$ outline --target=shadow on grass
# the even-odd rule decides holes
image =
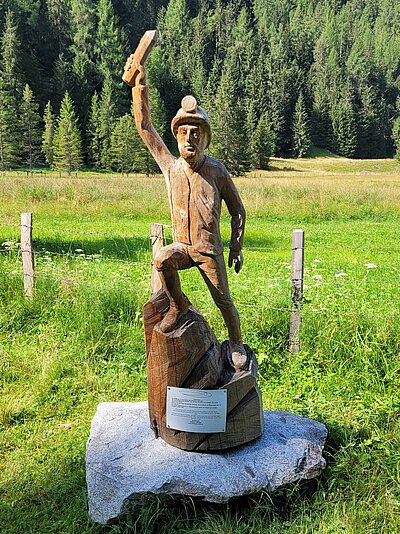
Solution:
[[[296,482],[273,493],[261,492],[234,499],[228,503],[220,504],[207,503],[199,499],[175,495],[151,496],[147,495],[136,501],[128,503],[124,515],[105,526],[95,524],[88,516],[84,453],[79,445],[76,451],[69,444],[68,451],[58,453],[50,448],[46,455],[47,461],[43,469],[16,477],[7,484],[19,496],[15,499],[9,489],[9,499],[3,499],[0,508],[0,531],[9,534],[24,532],[75,532],[92,534],[164,533],[195,533],[233,532],[238,533],[257,532],[292,532],[287,526],[304,518],[318,522],[321,507],[328,493],[335,491],[336,483],[329,478],[329,467],[335,463],[335,457],[348,442],[350,430],[331,422],[329,426],[329,436],[325,451],[328,467],[319,478]],[[268,530],[272,524],[274,530]]]
[[[255,248],[266,249],[271,252],[273,252],[273,249],[280,250],[283,248],[287,248],[289,253],[291,254],[291,248],[290,244],[282,243],[282,239],[278,238],[272,238],[268,236],[264,236],[259,234],[250,234],[251,230],[245,237],[243,250]],[[227,242],[224,247],[227,249],[229,245]]]
[[[324,455],[327,461],[327,469],[317,478],[309,480],[302,480],[284,487],[272,493],[260,492],[232,499],[229,503],[218,504],[205,502],[200,499],[176,495],[144,496],[139,500],[129,503],[124,514],[99,530],[104,533],[127,534],[131,532],[162,533],[200,533],[211,534],[215,532],[243,533],[269,532],[280,533],[293,532],[288,527],[289,523],[294,524],[306,518],[318,524],[321,511],[321,503],[325,502],[327,493],[335,491],[336,485],[330,480],[329,467],[335,465],[335,457],[345,445],[351,433],[349,428],[332,423],[329,427],[329,432]]]
[[[323,486],[322,479],[302,481],[281,489],[272,494],[261,492],[233,499],[228,503],[218,504],[205,502],[199,499],[187,497],[169,495],[149,497],[144,497],[138,502],[128,504],[125,514],[118,519],[101,528],[100,532],[120,534],[127,534],[131,532],[162,533],[183,533],[198,532],[210,534],[219,532],[230,533],[265,532],[271,523],[275,523],[275,527],[281,525],[282,533],[286,532],[285,522],[294,520],[297,514],[304,514],[304,508],[308,508],[312,511],[314,501],[318,498],[317,494]]]
[[[280,167],[272,165],[271,164],[268,168],[268,170],[272,171],[285,172],[296,172],[301,173],[306,172],[302,170],[297,168],[285,166],[284,167]],[[253,171],[256,176],[257,172],[258,171]]]
[[[105,258],[132,261],[137,261],[143,259],[143,254],[150,253],[151,249],[150,237],[137,237],[125,238],[115,237],[96,239],[86,238],[82,236],[82,238],[69,239],[43,238],[34,239],[33,244],[35,253],[39,255],[44,255],[48,253],[64,255],[68,254],[69,256],[79,258],[83,253],[87,256],[94,255],[100,255]],[[253,248],[266,249],[282,249],[282,242],[278,239],[272,239],[267,236],[246,235],[245,239],[244,250]],[[225,242],[225,249],[227,250],[229,246],[229,242]],[[287,246],[288,252],[291,253],[291,247]],[[172,240],[167,240],[168,245]]]
[[[37,254],[41,255],[47,252],[57,254],[79,257],[83,254],[87,256],[92,255],[100,255],[105,258],[135,261],[141,259],[141,255],[150,251],[151,247],[150,238],[142,237],[133,237],[127,238],[115,237],[94,239],[82,237],[80,238],[69,239],[43,238],[34,239],[33,246]]]
[[[323,158],[339,158],[337,159],[344,158],[324,148],[313,146],[312,146],[307,154],[306,158],[308,159]]]

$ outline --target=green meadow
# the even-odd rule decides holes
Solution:
[[[298,483],[271,495],[266,493],[247,496],[225,505],[209,505],[188,499],[152,498],[132,505],[126,516],[106,528],[94,524],[88,516],[85,476],[85,447],[96,406],[101,401],[137,401],[146,399],[146,367],[141,308],[149,296],[151,251],[149,234],[151,222],[164,223],[167,241],[172,240],[167,195],[162,176],[124,175],[84,172],[69,177],[48,172],[13,172],[0,175],[0,533],[193,533],[365,534],[400,532],[400,266],[400,164],[394,160],[349,160],[326,153],[305,159],[273,159],[270,171],[255,171],[235,180],[247,210],[243,271],[238,275],[229,272],[231,291],[242,319],[244,340],[258,353],[259,379],[265,409],[287,410],[322,421],[330,431],[324,454],[328,467],[319,479]],[[299,354],[288,356],[288,338],[291,297],[290,271],[292,230],[305,230],[305,279]],[[24,298],[18,220],[23,211],[32,211],[36,274],[36,288],[31,300]],[[205,316],[221,341],[226,338],[226,330],[197,270],[181,272],[184,291]],[[222,236],[229,243],[230,223],[226,208],[222,216]]]

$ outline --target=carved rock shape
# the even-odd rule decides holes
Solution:
[[[170,444],[185,450],[196,451],[214,451],[236,447],[259,437],[263,431],[262,397],[256,383],[257,363],[255,355],[249,347],[245,345],[247,356],[246,370],[236,373],[231,360],[228,341],[221,346],[210,327],[200,313],[190,304],[188,313],[179,320],[175,329],[169,333],[162,333],[158,325],[168,308],[169,301],[162,289],[161,290],[144,305],[144,318],[147,360],[149,414],[152,427],[156,434]],[[228,400],[226,432],[213,434],[185,432],[171,429],[166,427],[166,395],[168,386],[198,389],[226,389]]]

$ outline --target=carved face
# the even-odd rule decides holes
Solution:
[[[207,135],[200,125],[189,124],[187,125],[180,125],[178,128],[176,138],[178,143],[178,147],[181,157],[188,161],[197,160],[202,158],[207,142]]]

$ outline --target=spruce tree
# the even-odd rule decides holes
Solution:
[[[111,155],[110,151],[111,141],[111,134],[116,118],[116,113],[114,95],[112,87],[113,87],[111,76],[107,75],[103,87],[100,97],[99,110],[99,130],[101,145],[101,153],[100,160],[102,168],[110,168],[111,164]]]
[[[56,110],[58,110],[64,97],[66,92],[70,93],[73,89],[73,78],[71,68],[71,64],[64,54],[65,53],[60,53],[56,60],[54,64],[53,77],[54,93],[53,100]]]
[[[234,176],[241,175],[249,169],[248,143],[247,142],[246,131],[245,110],[242,103],[238,98],[236,92],[238,73],[236,72],[232,63],[228,62],[225,66],[222,75],[220,84],[212,106],[210,110],[210,114],[212,122],[213,139],[211,149],[212,154],[226,165],[229,172]]]
[[[97,65],[103,77],[111,75],[111,77],[119,80],[121,77],[121,65],[123,64],[124,56],[122,46],[122,36],[118,25],[117,20],[111,0],[99,0],[97,13],[98,21],[95,50],[97,57]]]
[[[118,119],[113,128],[111,136],[110,153],[110,158],[111,168],[122,173],[129,173],[135,170],[136,153],[138,146],[137,132],[131,115],[129,113]]]
[[[97,67],[103,80],[103,86],[110,83],[110,89],[113,94],[115,111],[117,115],[127,111],[128,105],[127,101],[123,96],[127,94],[123,90],[123,83],[121,79],[121,67],[123,66],[125,58],[122,44],[125,42],[124,34],[119,27],[116,15],[111,0],[99,0],[97,12],[98,22],[95,44],[95,52]]]
[[[16,117],[15,104],[14,100],[9,93],[2,88],[0,82],[0,169],[5,170],[9,169],[17,165],[20,160],[20,144],[19,123]]]
[[[398,117],[394,120],[393,127],[393,138],[396,150],[396,151],[395,155],[398,160],[400,160],[400,117]]]
[[[270,48],[269,54],[266,57],[266,76],[268,80],[268,88],[267,93],[268,97],[267,108],[270,119],[272,129],[276,136],[276,152],[279,154],[284,154],[289,152],[291,148],[291,132],[293,109],[295,105],[298,79],[300,78],[298,69],[291,59],[290,37],[287,31],[282,26],[277,29],[271,29],[271,35],[269,44]]]
[[[331,104],[331,90],[330,75],[328,67],[328,61],[331,48],[330,42],[331,38],[329,23],[333,14],[329,12],[326,16],[326,27],[316,42],[314,49],[314,61],[309,72],[310,88],[312,95],[312,105],[311,122],[312,140],[313,144],[319,147],[330,149],[332,148],[332,141]]]
[[[56,170],[65,171],[69,174],[74,171],[78,171],[81,165],[82,158],[81,149],[82,144],[80,132],[77,123],[77,119],[72,101],[68,93],[66,93],[62,102],[54,136],[54,166]]]
[[[250,161],[252,169],[260,169],[264,170],[268,168],[270,158],[273,154],[275,149],[275,136],[271,129],[268,117],[265,113],[260,118],[251,138],[250,147]]]
[[[396,152],[395,151],[395,156],[399,161],[400,159],[400,96],[397,100],[397,112],[398,116],[394,119],[392,129],[392,137],[393,139]]]
[[[311,145],[310,124],[303,93],[300,93],[296,103],[292,126],[292,149],[294,157],[304,157],[307,153]]]
[[[21,89],[19,65],[19,55],[20,45],[17,33],[18,30],[13,12],[9,9],[6,13],[3,33],[1,39],[0,102],[0,165],[1,169],[8,169],[17,165],[20,161],[21,144],[20,139],[21,135],[20,132],[21,126],[19,121],[18,104],[21,93]]]
[[[47,13],[50,24],[57,41],[58,55],[66,48],[70,38],[71,14],[71,0],[46,0]]]
[[[5,18],[4,27],[1,39],[1,81],[4,89],[9,92],[10,96],[15,99],[16,106],[20,99],[22,94],[21,52],[21,47],[18,35],[18,27],[16,22],[14,13],[8,8]]]
[[[41,143],[41,139],[40,118],[38,110],[38,105],[35,100],[33,93],[28,84],[26,84],[23,93],[21,109],[22,136],[23,150],[23,160],[28,166],[31,171],[32,167],[40,161],[41,151],[40,147]]]
[[[101,167],[102,142],[101,139],[101,127],[100,104],[97,92],[95,92],[92,97],[90,112],[87,124],[86,134],[86,138],[88,141],[88,160],[89,164],[97,168]]]
[[[87,114],[93,89],[97,82],[94,58],[94,42],[93,35],[95,35],[95,8],[93,0],[80,0],[72,2],[72,44],[70,48],[73,55],[72,64],[72,71],[74,79],[74,96],[78,106],[78,113],[82,121],[87,121]]]
[[[54,114],[53,116],[50,100],[45,108],[43,119],[44,124],[44,128],[42,136],[42,152],[44,156],[46,163],[51,167],[53,166],[54,148],[54,141],[55,119]]]
[[[333,106],[332,113],[333,137],[333,150],[338,154],[350,158],[354,156],[357,146],[357,126],[355,114],[351,101],[345,98],[341,98],[337,104]]]

